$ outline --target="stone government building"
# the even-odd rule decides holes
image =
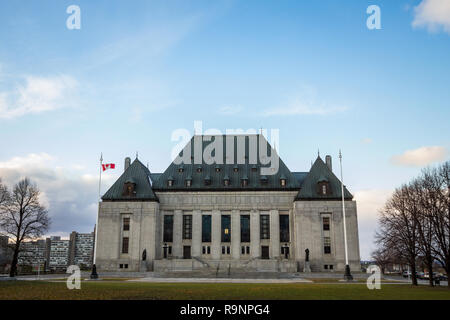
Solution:
[[[167,271],[207,269],[226,269],[246,271],[269,271],[292,272],[303,271],[305,260],[305,250],[309,248],[310,270],[324,272],[343,271],[345,267],[341,190],[340,180],[333,174],[331,157],[326,155],[326,164],[319,155],[308,172],[291,172],[280,158],[277,174],[262,175],[260,169],[264,167],[258,159],[254,165],[249,163],[249,147],[259,135],[225,136],[235,143],[230,147],[228,143],[223,145],[223,160],[208,165],[203,159],[200,163],[173,163],[162,173],[153,173],[137,159],[132,162],[126,157],[124,172],[103,196],[99,204],[98,241],[96,264],[99,270],[110,271]],[[352,270],[359,271],[360,265],[357,214],[356,204],[350,192],[345,188],[345,199],[349,263]],[[187,147],[194,154],[195,143],[200,141],[202,151],[212,142],[204,141],[204,136],[194,136]],[[236,154],[238,150],[245,150],[245,163],[241,164]],[[263,137],[267,147],[267,154],[271,155],[275,151]],[[227,146],[235,151],[227,155]]]

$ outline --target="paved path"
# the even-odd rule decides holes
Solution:
[[[176,282],[183,283],[312,283],[313,281],[297,278],[299,279],[244,279],[222,278],[158,278],[148,277],[144,278],[128,280],[126,281],[135,282],[143,282],[178,283]]]

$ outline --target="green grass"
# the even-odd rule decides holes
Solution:
[[[223,300],[240,299],[247,300],[254,299],[258,300],[271,299],[283,300],[292,299],[431,299],[443,299],[450,300],[450,290],[444,287],[432,288],[425,286],[413,287],[409,285],[399,285],[395,284],[383,285],[381,290],[368,290],[364,284],[332,284],[310,283],[276,284],[239,284],[223,283],[219,284],[205,283],[165,283],[115,282],[82,282],[80,290],[68,290],[65,283],[61,282],[27,281],[1,281],[0,286],[0,300],[9,299],[48,299],[52,300],[67,299],[95,300],[100,299],[133,299],[178,300],[188,299],[211,300]]]

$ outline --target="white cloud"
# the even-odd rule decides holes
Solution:
[[[72,165],[57,167],[56,165],[57,159],[53,156],[46,153],[38,153],[14,157],[4,161],[0,161],[0,177],[5,184],[11,189],[20,179],[27,177],[34,183],[36,183],[41,192],[40,202],[47,206],[52,222],[48,235],[63,235],[67,236],[71,231],[88,232],[92,232],[96,219],[97,210],[98,184],[98,175],[88,174],[84,172],[80,172],[80,168],[74,169]],[[102,192],[104,193],[118,177],[115,173],[102,175]]]
[[[334,114],[346,111],[348,108],[344,106],[337,106],[331,105],[317,104],[313,102],[306,102],[299,99],[296,99],[285,107],[281,107],[265,110],[263,113],[264,116],[281,116],[304,115],[318,115],[322,116]]]
[[[219,114],[224,115],[234,115],[239,113],[242,111],[242,107],[238,105],[225,105],[227,106],[222,106],[219,110]]]
[[[396,155],[391,158],[391,162],[396,165],[405,166],[411,166],[420,167],[428,165],[432,163],[445,160],[447,153],[446,148],[441,146],[431,146],[427,147],[422,147],[417,149],[405,151],[402,155]]]
[[[362,190],[355,192],[355,201],[357,202],[359,235],[360,245],[360,251],[361,259],[366,260],[370,260],[371,252],[375,249],[374,238],[377,226],[379,211],[384,205],[388,198],[391,194],[393,190],[375,189],[369,189],[367,190]]]
[[[370,144],[374,141],[370,138],[365,138],[360,141],[364,144]]]
[[[450,33],[450,0],[423,0],[419,5],[414,8],[414,19],[412,23],[413,27],[426,27],[429,31],[433,32],[437,32],[442,28],[445,32]]]
[[[69,106],[73,103],[73,94],[79,83],[72,77],[65,75],[58,76],[46,77],[28,76],[24,77],[21,82],[9,91],[5,92],[0,92],[0,118],[6,118],[6,119],[18,117],[28,114],[35,114]]]

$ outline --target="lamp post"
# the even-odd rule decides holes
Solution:
[[[348,281],[354,280],[353,279],[350,269],[348,258],[348,245],[347,240],[346,219],[345,207],[344,186],[343,180],[342,161],[342,155],[340,150],[339,152],[340,166],[341,179],[341,183],[342,205],[343,222],[344,232],[344,241],[345,261],[346,264],[345,267],[344,279]]]

